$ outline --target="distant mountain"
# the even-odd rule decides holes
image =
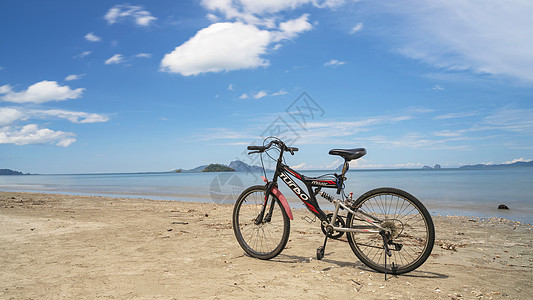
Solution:
[[[219,164],[211,164],[209,165],[200,172],[235,172],[235,170],[227,166],[226,166]]]
[[[237,160],[236,161],[232,161],[229,165],[229,167],[233,169],[237,172],[259,172],[263,171],[263,168],[259,166],[250,165],[241,161]]]
[[[459,167],[462,169],[483,169],[504,168],[516,168],[529,167],[533,167],[533,161],[528,161],[530,162],[517,162],[510,164],[500,164],[492,165],[482,164],[470,165],[466,165]]]
[[[21,172],[12,170],[10,169],[0,169],[0,175],[27,175],[29,174],[25,174]]]
[[[203,171],[208,165],[202,165],[195,168],[187,170],[182,169],[178,169],[172,172],[183,173],[198,173]]]
[[[259,172],[263,171],[263,167],[248,164],[241,161],[237,160],[230,162],[229,166],[222,164],[218,164],[202,165],[195,168],[186,170],[184,169],[178,169],[171,171],[177,173],[189,173],[212,172],[222,172],[226,171],[243,172]],[[212,171],[216,169],[218,171]]]

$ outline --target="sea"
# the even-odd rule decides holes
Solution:
[[[347,174],[346,193],[353,192],[354,198],[371,189],[382,187],[393,187],[405,190],[419,199],[428,209],[432,215],[451,215],[487,218],[496,217],[533,224],[533,168],[485,169],[444,169],[426,170],[401,169],[397,170],[350,170]],[[11,191],[57,193],[75,195],[86,195],[154,199],[158,200],[207,202],[232,204],[243,190],[252,185],[262,185],[261,173],[232,172],[228,173],[164,173],[75,174],[57,175],[0,175],[0,191]],[[293,208],[304,208],[303,204],[287,187],[281,187],[282,191]],[[304,175],[316,177],[327,173],[327,171],[302,171]],[[319,197],[319,203],[322,209],[332,209],[331,203]],[[506,205],[510,210],[497,209],[500,204]],[[325,190],[335,197],[334,189]],[[267,172],[267,177],[271,179],[272,173]]]

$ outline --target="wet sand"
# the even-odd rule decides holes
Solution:
[[[243,298],[286,298],[337,299],[343,297],[352,299],[533,299],[533,226],[501,219],[483,220],[465,217],[434,217],[437,237],[432,255],[425,264],[413,272],[384,280],[384,275],[373,271],[356,259],[345,238],[328,242],[325,259],[315,260],[316,249],[324,241],[318,222],[309,224],[301,218],[311,214],[304,210],[294,210],[295,219],[291,224],[291,236],[286,249],[277,257],[267,262],[246,256],[235,239],[231,224],[232,206],[223,204],[159,201],[155,200],[9,192],[0,192],[0,299],[43,299],[118,298],[122,299]]]

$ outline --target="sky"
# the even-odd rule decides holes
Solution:
[[[287,164],[300,169],[327,169],[337,167],[342,161],[337,157],[328,155],[329,149],[365,147],[368,155],[351,163],[352,168],[420,168],[424,165],[450,167],[481,163],[505,163],[533,160],[533,1],[455,0],[356,1],[350,0],[281,0],[109,1],[25,0],[0,2],[0,167],[33,173],[86,173],[162,171],[237,160],[257,164],[257,156],[246,156],[246,145],[261,144],[265,137],[275,134],[300,150],[295,156],[287,156]]]

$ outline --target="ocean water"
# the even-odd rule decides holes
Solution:
[[[501,217],[533,224],[533,168],[517,168],[511,169],[476,170],[454,169],[428,170],[352,170],[347,174],[346,191],[354,193],[354,198],[371,189],[379,187],[396,187],[407,191],[420,199],[433,215],[456,215],[482,217]],[[74,194],[75,195],[99,195],[121,197],[145,198],[165,200],[210,202],[221,203],[232,203],[245,188],[252,185],[263,184],[260,173],[142,173],[138,174],[97,174],[0,176],[0,190]],[[282,191],[295,209],[304,206],[288,188],[282,187]],[[306,176],[321,176],[325,171],[302,171]],[[318,200],[323,210],[332,208],[326,200]],[[511,210],[497,210],[499,204],[506,204]],[[334,196],[336,191],[324,189]],[[269,178],[273,175],[267,172]]]

